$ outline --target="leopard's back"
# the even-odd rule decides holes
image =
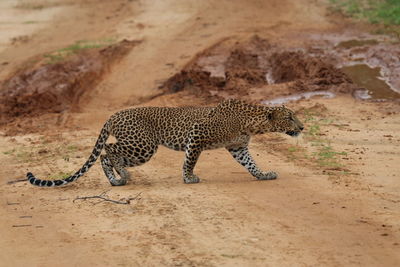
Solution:
[[[129,140],[136,141],[139,139],[151,139],[151,141],[175,150],[184,151],[187,142],[188,134],[195,123],[207,117],[210,112],[213,108],[211,107],[141,107],[120,111],[113,115],[110,119],[112,126],[111,134],[115,136],[117,140]]]

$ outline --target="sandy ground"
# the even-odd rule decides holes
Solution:
[[[306,124],[307,134],[296,139],[276,134],[255,137],[251,144],[251,151],[261,167],[278,171],[279,180],[257,182],[222,149],[203,152],[196,168],[202,183],[191,185],[183,184],[180,177],[183,154],[162,147],[149,163],[130,170],[134,181],[123,187],[111,187],[104,177],[99,163],[86,175],[68,187],[46,189],[33,187],[24,182],[8,185],[8,181],[22,178],[28,170],[42,178],[75,171],[89,154],[102,124],[115,110],[132,105],[180,105],[187,101],[194,105],[203,101],[190,96],[168,95],[148,100],[159,93],[156,87],[180,69],[196,54],[226,37],[242,38],[256,33],[270,39],[286,41],[288,45],[297,45],[302,32],[318,34],[344,31],[343,25],[334,18],[325,16],[325,6],[320,1],[175,1],[127,1],[113,0],[101,5],[94,1],[36,1],[41,7],[26,5],[27,1],[20,1],[17,7],[9,1],[2,2],[5,8],[23,16],[28,10],[33,18],[14,20],[13,33],[1,34],[0,78],[4,79],[27,59],[68,45],[82,39],[90,40],[113,37],[118,39],[143,40],[91,91],[81,101],[81,111],[64,114],[62,123],[33,134],[0,137],[0,159],[4,167],[0,169],[1,219],[0,266],[226,266],[398,266],[400,262],[400,185],[398,172],[400,136],[400,107],[398,103],[376,103],[359,101],[345,94],[331,99],[318,98],[289,104]],[[314,160],[318,141],[338,153],[331,167]],[[128,206],[94,200],[73,200],[78,197],[98,195],[104,192],[113,200],[134,198]],[[40,27],[21,29],[24,22],[40,20]]]

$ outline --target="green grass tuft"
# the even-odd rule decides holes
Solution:
[[[372,23],[381,23],[387,25],[400,25],[400,0],[329,0],[334,7],[334,9],[356,18],[362,18],[366,19]]]
[[[335,167],[339,168],[343,167],[339,159],[339,156],[343,156],[348,154],[345,152],[338,152],[333,149],[330,144],[329,140],[322,138],[321,127],[334,124],[334,120],[327,118],[318,118],[315,116],[310,114],[306,114],[306,118],[305,120],[307,125],[306,127],[307,131],[304,133],[306,137],[305,139],[309,141],[314,150],[308,158],[312,158],[314,162],[318,164],[318,166],[323,167]]]
[[[13,153],[17,150],[13,149],[12,150],[4,151],[3,154],[6,155],[10,155],[15,154]]]
[[[365,20],[371,23],[380,25],[376,31],[375,29],[375,33],[384,34],[391,34],[396,36],[400,39],[400,0],[330,0],[332,11],[340,12],[351,17],[362,20]]]
[[[82,40],[78,41],[73,44],[66,47],[58,50],[52,53],[46,54],[44,56],[47,60],[47,64],[52,64],[60,62],[64,60],[69,56],[77,53],[83,50],[89,49],[100,48],[113,44],[115,40],[110,38],[109,39],[105,39],[96,41],[88,41]]]

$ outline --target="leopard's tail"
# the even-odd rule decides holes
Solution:
[[[59,180],[42,180],[37,178],[30,172],[27,173],[27,178],[31,184],[36,186],[47,187],[52,187],[65,185],[72,182],[76,180],[89,170],[90,167],[95,163],[97,159],[100,155],[110,134],[111,122],[107,121],[103,127],[91,154],[87,161],[84,164],[81,169],[80,169],[73,175],[67,178]]]

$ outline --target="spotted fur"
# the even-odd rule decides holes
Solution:
[[[61,186],[77,180],[93,165],[99,156],[101,160],[101,164],[105,174],[111,185],[117,186],[126,184],[130,177],[129,172],[124,168],[138,166],[148,161],[155,153],[160,144],[177,151],[185,151],[185,158],[183,168],[183,179],[185,183],[198,183],[199,179],[193,172],[197,160],[203,150],[225,147],[237,161],[242,165],[255,177],[260,180],[269,180],[277,178],[277,174],[273,172],[264,172],[259,169],[248,151],[248,145],[251,136],[268,132],[281,132],[296,137],[303,129],[303,125],[296,117],[292,111],[284,107],[270,107],[252,104],[237,100],[227,100],[214,107],[181,107],[177,108],[159,107],[143,107],[124,110],[113,114],[102,128],[100,135],[88,160],[74,175],[62,180],[42,180],[35,178],[32,173],[28,173],[27,177],[31,184],[44,187]],[[117,138],[117,143],[105,144],[110,134]],[[104,148],[105,155],[99,155]],[[115,170],[120,177],[116,178]]]

